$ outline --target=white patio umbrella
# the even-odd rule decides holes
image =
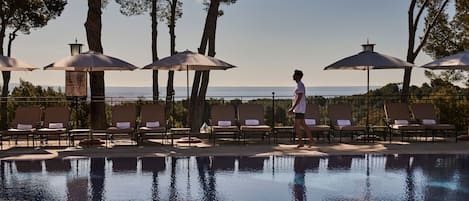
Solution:
[[[373,51],[374,44],[367,44],[362,44],[363,51],[357,54],[340,60],[324,68],[324,70],[367,70],[367,105],[366,126],[368,129],[369,117],[369,71],[372,69],[403,69],[407,67],[411,67],[416,66],[413,64],[394,57],[378,53]]]
[[[96,71],[130,71],[138,68],[134,65],[120,59],[109,56],[97,52],[91,51],[81,53],[73,56],[69,56],[55,62],[44,67],[44,70],[54,70],[77,71],[87,72]]]
[[[4,56],[0,56],[0,71],[29,71],[36,70],[37,68],[27,63],[22,61],[15,58]]]
[[[189,99],[189,70],[197,70],[201,71],[208,70],[225,70],[236,67],[235,66],[216,58],[196,53],[186,50],[186,51],[176,54],[172,56],[166,57],[143,67],[143,69],[162,70],[186,71],[187,96]]]
[[[189,100],[189,70],[197,70],[201,71],[208,70],[225,70],[236,67],[235,66],[223,61],[216,58],[196,53],[186,50],[186,51],[167,57],[147,65],[143,67],[143,69],[164,70],[182,71],[186,71],[187,100]],[[191,141],[191,137],[189,132],[188,140],[189,144]],[[188,112],[191,110],[189,108]]]
[[[461,52],[456,54],[441,58],[426,64],[420,67],[427,68],[433,70],[469,70],[469,51],[464,51],[466,52]]]

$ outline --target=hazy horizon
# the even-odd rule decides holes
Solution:
[[[232,88],[239,87],[267,87],[271,88],[276,87],[281,87],[290,88],[295,87],[294,83],[293,85],[289,85],[279,86],[281,85],[276,86],[272,85],[272,86],[263,85],[259,85],[253,86],[255,85],[246,86],[248,85],[242,86],[223,86],[219,85],[217,86],[213,85],[209,85],[209,87],[222,87],[227,88],[234,87]],[[365,85],[337,85],[333,86],[326,85],[322,86],[305,86],[308,87],[357,87],[368,87]],[[152,87],[151,85],[145,86],[128,86],[110,85],[112,86],[107,85],[104,87],[117,87],[126,88],[147,87]],[[39,85],[32,83],[32,84],[36,86],[47,87],[65,87],[65,83],[61,85]],[[19,82],[10,82],[9,85],[10,88],[17,86],[21,85],[20,84]],[[385,85],[370,85],[370,88],[382,87]],[[187,87],[186,85],[177,85],[173,87],[185,88]],[[166,85],[160,85],[159,88],[166,88]],[[189,86],[190,89],[192,87],[190,86]],[[0,86],[2,86],[1,83]]]

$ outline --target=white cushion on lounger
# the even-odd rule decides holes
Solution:
[[[337,125],[340,126],[350,126],[351,125],[351,121],[349,120],[337,120]]]
[[[231,126],[231,121],[218,121],[218,126],[224,127],[228,127]]]
[[[48,128],[55,129],[59,129],[64,127],[63,124],[64,123],[49,123],[49,124]]]
[[[408,125],[409,124],[408,120],[394,120],[394,124],[397,125]]]
[[[305,121],[306,125],[311,126],[317,125],[316,124],[316,120],[314,119],[305,119]]]
[[[18,124],[17,127],[18,130],[28,130],[32,129],[32,125],[28,124]]]
[[[117,128],[121,129],[125,129],[130,128],[130,122],[117,122],[116,125]]]
[[[423,119],[422,122],[423,125],[435,125],[436,123],[437,122],[433,119]]]
[[[151,128],[156,128],[160,127],[160,125],[159,121],[154,121],[156,122],[146,122],[146,127]]]
[[[255,119],[249,119],[245,120],[245,125],[250,126],[258,126],[259,124],[259,120]]]

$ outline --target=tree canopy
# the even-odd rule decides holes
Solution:
[[[6,30],[9,28],[14,35],[18,31],[24,34],[29,34],[32,28],[39,28],[47,25],[49,20],[54,19],[58,16],[60,16],[67,2],[66,0],[24,0],[20,1],[14,0],[4,0],[0,2],[0,23],[1,31],[0,35],[2,42],[1,48],[3,49],[3,39],[4,39]]]
[[[423,50],[434,59],[436,59],[454,54],[460,52],[469,50],[469,0],[459,0],[454,2],[454,15],[450,16],[448,11],[446,10],[438,20],[434,28],[430,32],[427,43]],[[426,76],[432,80],[437,79],[441,79],[448,82],[457,83],[462,83],[469,86],[469,76],[461,70],[450,70],[437,74],[430,71],[426,71]],[[435,16],[437,12],[435,8],[439,5],[432,5],[429,10],[428,17]],[[429,20],[425,20],[426,24],[428,24]]]

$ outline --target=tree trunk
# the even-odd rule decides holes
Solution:
[[[402,86],[401,101],[403,103],[407,103],[408,101],[410,90],[410,81],[412,68],[408,67],[406,67],[404,71],[403,88]]]
[[[189,112],[189,116],[188,120],[190,124],[192,130],[197,129],[200,127],[200,119],[198,122],[198,112],[197,108],[199,101],[199,96],[198,98],[199,93],[199,89],[201,84],[202,75],[203,71],[196,71],[194,75],[194,79],[192,87],[190,102]],[[201,54],[205,54],[208,41],[208,35],[206,30],[207,28],[207,20],[206,18],[206,23],[201,41],[201,45],[198,49],[198,53]],[[207,15],[207,19],[208,17],[210,15]]]
[[[205,105],[206,93],[207,93],[210,74],[210,71],[203,71],[202,74],[202,79],[198,97],[197,100],[197,106],[195,115],[196,115],[195,119],[197,124],[195,125],[200,128],[203,123],[208,121],[208,115],[206,114]]]
[[[10,57],[11,57],[12,47],[12,43],[15,39],[17,35],[16,36],[16,32],[20,29],[19,28],[13,31],[13,32],[9,34],[9,39],[7,47],[7,56]]]
[[[3,83],[1,96],[0,101],[0,109],[1,113],[0,120],[0,126],[1,130],[6,130],[8,126],[7,123],[7,100],[9,92],[8,89],[11,73],[10,71],[2,71]]]
[[[8,119],[7,114],[8,110],[7,105],[8,101],[9,89],[9,83],[11,76],[11,72],[9,71],[2,71],[3,83],[1,96],[0,107],[1,112],[0,117],[1,122],[0,123],[0,130],[4,130],[8,129]],[[20,29],[16,29],[14,32],[10,33],[8,43],[7,52],[7,56],[11,58],[11,49],[13,40],[16,38],[16,32]]]
[[[158,0],[152,0],[152,10],[150,16],[151,14],[152,26],[152,60],[153,62],[158,61],[157,42],[158,31],[157,30],[158,21],[157,16],[157,6]],[[159,98],[159,93],[158,74],[158,70],[153,70],[153,76],[152,74],[153,82],[153,91],[152,89],[153,95],[153,102],[157,102]]]
[[[190,126],[192,130],[199,128],[198,126],[199,126],[197,121],[195,121],[197,104],[198,93],[201,79],[202,75],[202,71],[196,71],[194,75],[194,79],[192,87],[190,102],[189,111],[189,116],[188,121],[190,122]]]
[[[414,49],[415,43],[416,28],[414,22],[414,12],[417,1],[418,0],[412,0],[409,7],[408,14],[408,36],[409,36],[408,40],[407,61],[412,57]],[[405,103],[408,102],[410,83],[411,74],[412,68],[405,68],[404,73],[403,81],[403,85],[401,95],[401,102]]]
[[[4,41],[6,30],[6,23],[4,22],[2,22],[0,29],[0,55],[3,56],[4,56]]]
[[[176,53],[175,48],[175,37],[176,39],[175,33],[175,29],[176,9],[178,1],[179,0],[171,0],[171,9],[170,24],[168,25],[169,29],[170,39],[170,47],[171,55],[173,55]],[[167,86],[166,105],[166,109],[165,107],[166,114],[170,114],[170,109],[172,108],[172,104],[174,104],[172,101],[172,97],[174,94],[174,84],[173,86],[174,80],[174,71],[169,71],[168,74]]]
[[[215,39],[217,22],[220,2],[219,0],[212,0],[209,8],[204,29],[203,37],[201,43],[201,48],[199,48],[199,51],[204,49],[204,53],[208,42],[208,56],[214,57],[216,53],[215,50]],[[198,96],[195,103],[196,107],[193,111],[194,111],[192,120],[195,122],[191,124],[193,129],[201,126],[203,122],[207,121],[208,115],[206,114],[205,103],[206,95],[208,88],[210,73],[210,71],[203,71],[201,76],[202,78],[200,84],[200,88],[198,92]]]
[[[8,88],[10,77],[10,72],[6,71],[2,72],[3,83],[1,96],[0,101],[0,129],[3,130],[7,129],[7,106]],[[2,24],[0,30],[0,55],[3,56],[4,54],[3,48],[5,35],[6,29],[6,23],[2,22]]]
[[[90,80],[91,96],[90,113],[91,127],[94,129],[103,129],[107,127],[106,121],[105,104],[105,98],[104,71],[98,72],[90,72]],[[102,53],[103,49],[101,42],[101,31],[102,27],[101,18],[102,13],[101,8],[101,0],[88,0],[88,12],[87,19],[85,23],[87,38],[88,45],[90,50]]]
[[[166,98],[165,113],[167,114],[171,114],[171,109],[173,104],[174,104],[172,99],[175,94],[173,83],[174,79],[174,71],[168,71],[168,77],[166,90],[167,92]]]

